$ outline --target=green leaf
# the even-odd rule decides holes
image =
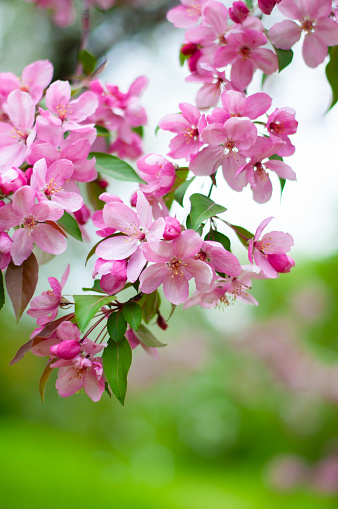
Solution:
[[[139,341],[146,346],[151,347],[163,347],[167,345],[163,343],[158,340],[157,339],[148,328],[141,324],[138,330],[139,331],[135,331],[135,334]]]
[[[111,340],[108,341],[108,345],[105,349],[102,357],[103,361],[103,366],[104,372],[112,391],[123,406],[124,404],[127,388],[127,376],[131,365],[132,357],[132,351],[128,341],[125,337],[117,343]]]
[[[89,156],[94,156],[96,159],[96,168],[99,172],[109,176],[117,180],[131,182],[144,183],[144,181],[139,177],[135,171],[129,164],[115,156],[108,154],[96,152],[92,152]]]
[[[39,267],[35,255],[32,253],[22,264],[21,266],[14,265],[12,261],[10,263],[7,268],[5,279],[7,291],[12,303],[17,321],[19,320],[34,294],[38,279],[38,273]]]
[[[157,135],[160,129],[161,128],[157,125],[155,129],[155,135]]]
[[[110,136],[110,131],[106,128],[102,126],[98,125],[95,125],[95,127],[97,131],[97,136],[100,137],[105,137],[109,138]]]
[[[241,243],[247,248],[248,246],[248,240],[249,240],[254,237],[254,234],[253,234],[244,228],[240,226],[234,225],[230,225],[231,227],[235,232]]]
[[[127,323],[122,313],[119,311],[111,314],[108,319],[107,324],[107,328],[109,336],[116,342],[119,342],[124,336],[127,329]]]
[[[63,216],[56,222],[68,233],[77,240],[81,241],[82,242],[83,240],[81,231],[77,222],[68,212],[64,212]]]
[[[221,243],[223,246],[227,251],[231,251],[231,245],[230,240],[227,236],[216,230],[211,228],[204,238],[205,241],[213,241]]]
[[[4,290],[3,275],[1,269],[0,272],[0,311],[4,305],[5,301],[5,294]]]
[[[149,294],[144,295],[142,299],[143,299],[141,306],[142,310],[143,320],[147,323],[154,317],[160,304],[160,298],[157,290],[155,290],[155,291]]]
[[[167,206],[169,210],[174,200],[175,194],[176,189],[180,187],[185,181],[189,173],[189,169],[187,168],[179,168],[175,173],[175,180],[172,188],[170,192],[166,195],[164,199],[166,206]]]
[[[44,397],[45,387],[48,380],[53,371],[53,368],[51,368],[51,364],[53,363],[55,359],[54,359],[50,361],[49,361],[42,374],[39,383],[39,390],[41,398],[42,404],[44,401]]]
[[[112,302],[116,298],[113,296],[103,297],[99,295],[74,295],[75,309],[75,314],[79,329],[83,332],[89,323],[94,317],[101,307]]]
[[[248,8],[251,9],[253,6],[253,0],[245,0],[245,2]]]
[[[264,84],[268,76],[267,74],[263,73],[262,76],[261,86],[263,87]]]
[[[283,50],[275,48],[277,54],[279,70],[279,73],[291,63],[294,55],[292,50],[291,49],[287,50]]]
[[[196,230],[200,226],[202,222],[209,218],[226,211],[227,209],[224,207],[215,203],[214,201],[207,197],[201,194],[197,193],[190,197],[191,206],[190,217],[191,217],[192,229]]]
[[[184,196],[189,186],[193,181],[195,178],[194,176],[193,178],[189,180],[185,180],[176,190],[174,193],[174,197],[177,202],[182,206],[183,206],[183,202]]]
[[[337,103],[338,99],[338,46],[334,46],[329,49],[330,60],[326,66],[325,72],[326,72],[327,79],[331,87],[332,93],[332,98],[330,106],[328,109],[328,111]]]
[[[100,284],[100,280],[96,279],[96,281],[95,279],[93,285],[91,288],[83,287],[82,290],[85,291],[92,291],[105,294],[108,292],[106,292],[101,288]]]
[[[282,194],[286,183],[286,179],[279,177],[281,189],[281,196]]]
[[[94,71],[96,66],[97,61],[96,57],[89,52],[85,49],[83,49],[79,54],[78,59],[82,66],[84,72],[87,76],[91,75]]]
[[[100,186],[96,180],[86,183],[86,190],[89,201],[95,211],[98,210],[102,210],[105,204],[106,203],[99,199],[99,196],[103,193],[104,189]]]
[[[170,318],[171,318],[173,314],[176,309],[177,305],[176,305],[172,303],[171,306],[171,311],[169,316],[167,320],[166,321],[168,322]]]
[[[132,128],[132,130],[142,138],[144,137],[144,128],[142,125],[137,127]]]
[[[185,62],[191,55],[189,54],[187,55],[183,54],[181,50],[180,51],[179,56],[179,60],[180,66],[183,66]]]
[[[136,330],[137,331],[141,323],[142,319],[142,309],[136,302],[130,301],[123,305],[122,312],[125,319],[132,329]]]
[[[271,156],[270,155],[269,160],[275,160],[282,161],[283,163],[283,158],[280,156],[276,154],[275,154]]]

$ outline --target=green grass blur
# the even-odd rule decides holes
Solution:
[[[8,508],[24,506],[28,508],[91,507],[102,504],[120,508],[198,509],[207,507],[237,509],[292,508],[337,508],[338,496],[317,487],[310,479],[291,487],[272,482],[272,464],[285,455],[296,455],[311,467],[337,451],[338,398],[326,383],[311,383],[317,369],[331,373],[337,366],[337,334],[336,321],[338,301],[337,266],[338,258],[321,262],[298,264],[291,275],[281,276],[277,281],[256,281],[253,292],[261,303],[257,310],[238,303],[226,309],[202,313],[196,308],[175,312],[166,331],[153,330],[168,346],[160,351],[160,360],[154,360],[141,351],[135,351],[125,408],[105,394],[101,402],[94,404],[82,393],[67,399],[59,398],[54,387],[55,377],[48,382],[44,405],[40,400],[37,383],[46,361],[29,354],[13,367],[7,365],[17,349],[28,337],[34,324],[28,320],[16,325],[9,306],[1,314],[0,330],[2,338],[0,444],[2,506]],[[280,365],[271,359],[271,348],[280,343],[284,324],[287,331],[284,347],[297,350],[284,359],[281,350]],[[303,362],[310,359],[308,368],[301,367],[301,382],[293,383],[293,373],[299,373],[298,363]],[[238,315],[240,325],[229,326],[233,313]],[[268,339],[260,345],[260,352],[253,346],[267,335]],[[267,354],[262,355],[262,345],[269,345]],[[291,374],[289,379],[284,369],[288,366]]]

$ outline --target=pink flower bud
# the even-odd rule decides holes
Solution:
[[[162,330],[166,330],[168,327],[168,325],[163,316],[159,313],[158,312],[157,324]]]
[[[165,227],[163,235],[164,240],[171,240],[177,237],[181,234],[181,226],[179,222],[176,218],[171,218],[173,217],[166,216],[165,219]]]
[[[275,270],[279,273],[286,273],[290,272],[292,267],[295,265],[295,261],[289,256],[285,254],[270,254],[272,255],[267,255],[267,258],[269,262]]]
[[[86,224],[90,217],[91,213],[88,207],[84,204],[80,209],[74,212],[74,215],[78,223],[82,225]]]
[[[196,44],[192,43],[188,43],[188,44],[183,45],[181,49],[181,53],[186,56],[191,55],[192,55],[198,50],[198,46]]]
[[[28,185],[30,185],[30,181],[33,171],[33,167],[30,167],[26,169],[25,173],[25,177]]]
[[[236,23],[242,23],[248,16],[250,12],[246,5],[241,1],[235,1],[232,6],[229,10],[229,15],[232,21]]]
[[[75,358],[79,354],[81,350],[81,346],[79,342],[73,339],[65,340],[56,345],[51,346],[50,351],[51,354],[62,359],[69,360]]]
[[[188,64],[190,72],[196,72],[197,68],[197,63],[202,54],[200,50],[197,50],[188,60]]]
[[[27,179],[26,181],[25,174],[19,169],[14,167],[0,175],[0,190],[6,195],[16,191],[23,186],[27,184]]]
[[[0,203],[0,208],[6,205],[4,201],[1,200]]]
[[[97,179],[96,182],[102,189],[106,189],[107,188],[109,184],[106,180],[102,179]]]
[[[280,2],[282,0],[258,0],[258,6],[264,14],[269,15],[270,15],[272,11],[276,4]]]
[[[132,196],[130,200],[131,205],[132,207],[136,207],[137,199],[137,192],[135,192]]]

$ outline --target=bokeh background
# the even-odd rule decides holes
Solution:
[[[338,495],[338,270],[337,214],[338,174],[336,150],[338,109],[325,114],[331,97],[323,66],[315,70],[307,69],[296,47],[294,63],[279,76],[267,79],[264,90],[274,96],[274,105],[295,107],[300,130],[293,140],[298,150],[289,162],[297,174],[297,183],[287,183],[281,200],[277,179],[272,200],[266,205],[253,204],[250,189],[239,194],[221,186],[212,198],[228,207],[228,220],[254,231],[261,220],[274,214],[273,229],[288,231],[294,236],[296,265],[291,274],[269,281],[256,281],[252,292],[260,303],[257,309],[237,303],[227,308],[204,311],[196,308],[177,309],[166,332],[153,331],[168,347],[161,349],[159,361],[136,349],[130,375],[125,407],[105,396],[95,405],[83,392],[65,400],[58,396],[51,378],[42,405],[37,386],[45,361],[30,354],[12,368],[7,365],[20,345],[27,340],[35,324],[25,316],[17,326],[9,304],[0,314],[1,355],[0,362],[0,477],[2,507],[11,508],[107,507],[161,509],[230,509],[299,508],[337,508]],[[170,3],[163,0],[136,0],[122,3],[108,13],[94,11],[89,49],[99,57],[109,56],[102,79],[117,84],[124,91],[139,74],[149,75],[150,83],[142,101],[150,117],[145,134],[145,151],[166,154],[169,136],[165,133],[154,134],[158,120],[166,113],[178,111],[178,102],[193,101],[197,88],[183,82],[187,71],[179,67],[178,50],[184,35],[164,20]],[[68,79],[74,70],[80,30],[80,22],[62,30],[52,25],[47,13],[21,0],[0,0],[0,72],[11,71],[20,75],[23,67],[34,60],[48,58],[55,66],[54,79]],[[84,274],[85,248],[74,241],[70,252],[42,267],[38,292],[47,288],[47,276],[60,276],[69,260],[73,270],[65,291],[77,293],[91,282],[90,269]],[[111,190],[128,200],[132,190],[115,183]],[[232,237],[234,252],[245,264],[246,250]],[[261,89],[258,75],[249,92]],[[164,308],[163,315],[168,316],[171,310]]]

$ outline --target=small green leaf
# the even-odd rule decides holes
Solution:
[[[253,234],[244,228],[240,226],[234,225],[230,225],[237,235],[237,236],[242,244],[247,248],[248,246],[248,241],[255,236]]]
[[[117,343],[111,340],[108,341],[108,345],[104,350],[103,357],[102,355],[104,372],[112,391],[123,406],[124,404],[127,388],[127,376],[131,365],[132,357],[132,351],[128,341],[125,337]]]
[[[75,309],[75,314],[79,329],[83,332],[89,323],[94,317],[101,307],[112,302],[116,298],[113,296],[103,297],[99,295],[74,295]]]
[[[78,59],[82,66],[84,72],[87,76],[91,75],[94,71],[96,66],[97,61],[96,57],[89,52],[85,49],[83,49],[79,54]]]
[[[189,54],[187,55],[183,54],[181,50],[180,51],[179,56],[179,60],[180,66],[183,66],[185,62],[191,55]]]
[[[124,317],[126,321],[130,326],[133,329],[137,331],[141,323],[142,319],[142,309],[136,302],[130,301],[123,305],[122,312]]]
[[[77,222],[68,212],[64,212],[63,216],[57,221],[57,222],[63,229],[77,240],[81,241],[82,242],[83,240],[81,231]]]
[[[155,129],[155,135],[157,135],[160,129],[161,128],[157,125]]]
[[[171,311],[169,316],[167,320],[166,321],[168,322],[170,318],[171,318],[176,309],[177,305],[176,305],[172,303],[171,306]]]
[[[163,343],[158,340],[157,339],[148,328],[141,324],[138,330],[139,331],[135,331],[135,334],[139,341],[146,346],[151,347],[163,347],[167,345]]]
[[[276,154],[275,154],[271,156],[270,155],[269,160],[275,160],[282,161],[283,163],[283,158],[280,156]]]
[[[248,8],[251,9],[252,9],[253,5],[253,0],[245,0],[245,2]]]
[[[332,93],[332,98],[330,106],[328,109],[328,111],[337,103],[338,99],[338,46],[334,46],[329,48],[330,61],[328,63],[325,70],[327,79],[331,87]]]
[[[144,295],[142,304],[141,305],[143,318],[146,323],[150,323],[149,322],[155,315],[160,304],[159,299],[160,301],[159,295],[157,290],[149,294]]]
[[[39,390],[41,398],[42,404],[44,401],[44,397],[45,387],[49,378],[53,371],[53,368],[51,368],[51,364],[53,363],[55,359],[54,359],[50,361],[49,361],[42,374],[39,383]]]
[[[107,328],[109,336],[116,342],[119,342],[124,336],[127,329],[127,323],[122,313],[120,312],[113,312],[109,317],[107,323]]]
[[[230,239],[225,235],[218,231],[211,228],[204,238],[205,241],[213,241],[221,243],[223,246],[227,251],[231,251],[231,246]]]
[[[189,180],[185,180],[176,190],[174,193],[174,197],[177,202],[182,206],[183,206],[183,202],[184,196],[189,186],[193,181],[196,178],[194,177]]]
[[[287,50],[283,50],[275,48],[276,50],[278,60],[279,72],[279,73],[291,63],[294,55],[292,50],[291,49]]]
[[[4,290],[3,275],[1,269],[0,272],[0,311],[4,305],[5,301],[5,294]]]
[[[99,172],[109,176],[117,180],[131,182],[144,183],[144,181],[139,177],[135,171],[129,164],[115,156],[108,154],[96,152],[93,152],[88,155],[96,157],[96,168]]]
[[[197,193],[190,197],[191,206],[190,217],[191,217],[192,229],[197,230],[204,220],[226,211],[227,209],[224,207],[215,203],[214,201],[207,197],[201,194]]]
[[[100,137],[105,137],[109,138],[110,136],[110,131],[106,128],[102,126],[98,125],[95,125],[95,127],[97,131],[97,136]]]
[[[142,138],[144,137],[144,128],[142,125],[137,127],[132,128],[132,130]]]
[[[96,279],[96,281],[95,279],[93,285],[91,288],[83,287],[82,290],[85,291],[92,291],[105,294],[108,292],[106,292],[101,288],[100,284],[100,280]]]
[[[281,189],[281,196],[282,194],[286,183],[286,179],[279,177]]]

